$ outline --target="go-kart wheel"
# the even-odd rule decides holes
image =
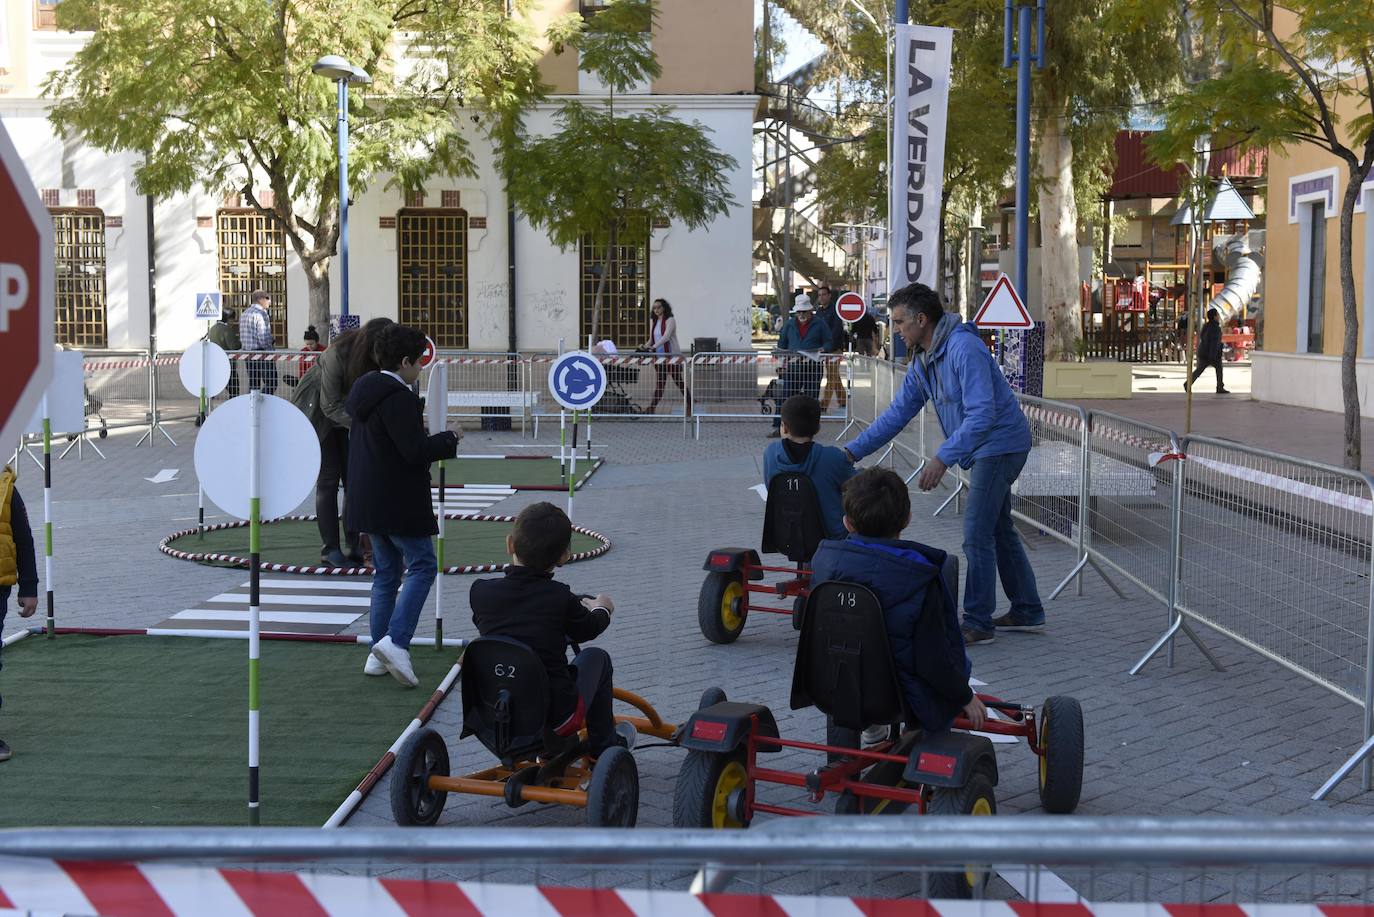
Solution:
[[[975,772],[961,788],[936,789],[927,808],[927,815],[966,815],[983,816],[997,814],[993,786],[988,776],[981,772]],[[959,871],[948,869],[930,874],[928,896],[934,899],[969,899],[980,893],[990,874],[990,866],[969,864]]]
[[[722,753],[693,750],[688,753],[678,776],[674,796],[673,816],[675,827],[728,829],[748,827],[748,820],[740,817],[743,813],[732,810],[730,803],[732,793],[747,788],[747,775],[743,751],[739,750],[729,753]]]
[[[794,599],[791,617],[792,624],[794,631],[801,631],[803,622],[803,617],[807,598],[803,596],[799,596]]]
[[[392,772],[390,797],[394,821],[401,826],[429,826],[436,823],[444,807],[448,792],[431,790],[428,785],[429,777],[447,777],[451,773],[447,747],[442,737],[434,729],[422,728],[408,738],[397,754]]]
[[[698,611],[700,629],[704,636],[713,643],[726,644],[733,642],[742,631],[747,613],[744,608],[748,598],[743,577],[739,572],[710,572],[706,578],[700,591]]]
[[[108,429],[102,426],[100,430],[98,435],[101,440],[108,438]]]
[[[1068,696],[1054,696],[1047,699],[1041,713],[1039,728],[1039,741],[1042,752],[1039,762],[1039,792],[1042,808],[1053,814],[1065,814],[1073,812],[1080,799],[1084,761],[1084,732],[1082,707],[1075,698]]]
[[[708,688],[702,693],[697,710],[705,709],[718,703],[726,702],[727,698],[726,693],[719,687],[713,686]]]
[[[637,819],[639,796],[639,777],[636,763],[632,754],[626,748],[617,746],[603,752],[594,766],[587,794],[587,823],[589,827],[634,827]]]

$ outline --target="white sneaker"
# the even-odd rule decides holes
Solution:
[[[384,663],[380,659],[369,652],[364,666],[363,673],[368,676],[383,676],[389,673]]]
[[[371,647],[371,655],[380,660],[387,670],[398,682],[407,687],[415,687],[419,684],[411,664],[409,651],[396,646],[389,636],[385,636]]]
[[[890,726],[886,724],[873,725],[863,730],[862,737],[862,747],[866,748],[874,746],[887,740],[890,734]]]

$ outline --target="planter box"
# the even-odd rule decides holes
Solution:
[[[1047,362],[1043,366],[1044,398],[1062,400],[1101,399],[1129,399],[1132,394],[1132,364],[1117,361],[1063,362]]]

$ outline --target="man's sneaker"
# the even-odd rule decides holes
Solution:
[[[371,654],[382,662],[386,669],[398,682],[407,687],[417,687],[418,679],[413,671],[408,650],[396,646],[389,636],[385,636],[371,647]]]
[[[362,673],[368,676],[383,676],[388,674],[387,666],[377,657],[369,653]]]
[[[966,646],[975,644],[992,642],[995,638],[995,632],[976,630],[965,627],[962,630],[962,636]]]
[[[616,724],[615,731],[617,740],[622,746],[631,751],[635,748],[637,741],[637,729],[632,723],[626,722],[620,722]]]
[[[321,556],[321,562],[325,565],[337,568],[345,568],[350,566],[350,562],[339,549],[335,548],[328,551],[323,552]]]
[[[869,748],[877,745],[887,740],[890,735],[891,727],[886,724],[879,724],[869,726],[863,730],[861,742],[863,748]]]
[[[1216,393],[1219,394],[1228,395],[1232,393],[1230,391],[1223,388],[1224,389],[1218,389]]]
[[[9,746],[2,740],[0,740],[0,761],[4,761],[9,760],[12,756],[12,752]]]
[[[1032,622],[1015,619],[1010,612],[1001,616],[992,619],[993,627],[1005,629],[1038,630],[1044,627],[1045,622],[1043,618],[1039,621]]]

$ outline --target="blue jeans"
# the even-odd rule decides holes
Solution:
[[[1035,624],[1044,622],[1044,609],[1038,594],[1035,576],[1021,540],[1012,523],[1010,489],[1026,462],[1028,453],[1022,452],[977,459],[969,472],[969,497],[965,516],[963,549],[967,562],[964,601],[964,627],[985,633],[993,630],[992,618],[997,604],[996,581],[998,576],[1011,604],[1010,614],[1017,623]]]
[[[437,573],[437,563],[431,536],[401,536],[369,533],[373,551],[375,572],[371,589],[370,632],[374,644],[389,635],[396,646],[405,649],[410,645],[421,612]]]

